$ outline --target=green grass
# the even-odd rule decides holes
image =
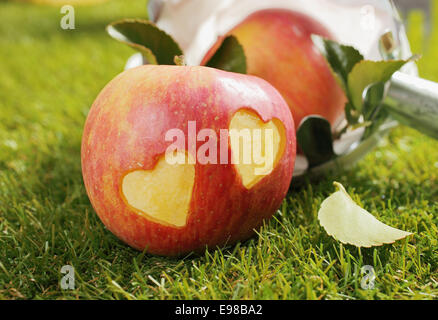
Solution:
[[[109,22],[122,17],[146,17],[144,1],[113,1],[103,5],[76,8],[76,30],[64,31],[59,26],[61,15],[58,8],[4,2],[0,2],[0,282],[0,298],[67,299],[387,299],[438,299],[438,143],[408,128],[399,127],[373,152],[353,169],[291,191],[277,215],[251,240],[233,247],[208,252],[200,256],[191,255],[181,259],[166,259],[134,251],[119,241],[103,226],[90,205],[81,179],[80,146],[83,124],[93,100],[104,85],[121,71],[132,51],[109,38],[104,31],[104,26]],[[373,249],[360,249],[342,245],[326,235],[317,220],[317,212],[322,201],[335,190],[331,184],[335,179],[343,183],[358,201],[384,222],[415,233],[414,237],[395,244]],[[417,13],[410,20],[410,33],[414,47],[425,55],[419,66],[423,76],[438,81],[438,4],[434,8],[435,24],[430,34],[425,38],[421,26],[423,16]],[[76,291],[60,290],[61,266],[72,264],[76,271]],[[362,290],[360,270],[363,265],[372,265],[377,273],[376,289],[368,291]]]

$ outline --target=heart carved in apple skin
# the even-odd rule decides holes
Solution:
[[[158,255],[175,256],[248,239],[263,222],[271,217],[280,206],[289,188],[292,177],[296,153],[296,146],[294,122],[288,106],[278,91],[265,81],[256,77],[222,71],[206,67],[160,66],[149,65],[126,71],[118,76],[104,88],[92,106],[85,125],[82,144],[82,168],[84,181],[91,203],[104,224],[119,238],[134,248]],[[250,128],[271,129],[273,133],[273,167],[262,172],[263,177],[253,175],[247,166],[240,166],[232,159],[237,150],[233,149],[231,138],[222,143],[219,139],[213,143],[219,151],[225,144],[226,163],[200,163],[190,147],[190,123],[196,123],[196,135],[208,128],[220,138],[222,130],[227,130],[246,125]],[[184,164],[169,164],[166,160],[166,152],[173,142],[166,139],[166,133],[176,129],[184,133],[184,151],[179,156],[188,161]],[[195,141],[196,150],[201,150],[206,141]],[[265,147],[268,143],[263,140],[258,144]]]
[[[310,115],[319,115],[325,118],[333,125],[343,115],[345,104],[347,100],[342,89],[335,79],[325,58],[315,46],[311,38],[312,33],[326,38],[333,39],[333,37],[327,28],[312,18],[301,13],[283,9],[268,9],[255,12],[226,34],[235,36],[243,47],[247,60],[247,73],[264,79],[274,86],[283,96],[289,105],[295,121],[295,127],[298,128],[303,118]],[[226,36],[222,36],[203,58],[201,65],[206,65],[222,43]]]

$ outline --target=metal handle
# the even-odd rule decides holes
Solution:
[[[387,109],[396,120],[438,140],[438,83],[426,80],[400,72],[396,72],[392,78],[391,83],[385,103]]]

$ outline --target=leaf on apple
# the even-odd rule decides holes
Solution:
[[[174,60],[175,56],[182,56],[183,52],[179,45],[174,41],[172,37],[147,20],[131,19],[123,19],[109,24],[106,29],[109,35],[115,39],[141,52],[149,64],[171,65],[175,64]]]
[[[345,106],[345,114],[348,124],[333,135],[335,140],[351,128],[366,127],[365,133],[361,140],[364,140],[371,136],[388,118],[389,114],[383,106],[383,103],[388,82],[396,71],[400,70],[406,63],[418,59],[418,55],[406,60],[388,60],[394,57],[395,52],[392,33],[388,32],[383,35],[380,42],[385,60],[381,61],[373,61],[365,60],[362,54],[353,47],[340,44],[336,42],[317,35],[312,35],[312,39],[315,45],[321,52],[324,56],[329,64],[333,73],[342,87],[348,100]]]
[[[364,209],[357,205],[349,195],[343,186],[339,183],[334,183],[339,190],[324,201],[318,213],[318,218],[322,227],[325,229],[328,234],[344,244],[350,244],[359,247],[363,247],[367,248],[375,246],[381,246],[385,244],[391,244],[398,240],[403,239],[413,234],[393,228],[377,220],[374,216]]]
[[[384,84],[389,81],[394,73],[402,68],[405,64],[418,58],[416,55],[407,60],[391,60],[375,61],[365,60],[363,56],[358,50],[353,47],[340,44],[332,40],[327,39],[317,35],[312,35],[312,39],[316,47],[319,49],[326,59],[335,75],[340,82],[350,102],[350,107],[361,112],[363,108],[364,98],[364,93],[369,87],[380,83]]]
[[[318,35],[312,35],[312,39],[314,43],[317,47],[323,54],[329,63],[332,70],[340,82],[345,91],[347,87],[348,83],[348,76],[351,71],[356,64],[364,59],[361,53],[353,47],[349,46],[342,45],[336,42],[322,37]]]
[[[325,118],[318,116],[309,116],[304,118],[297,132],[297,138],[298,144],[309,162],[309,167],[315,167],[326,162],[331,160],[336,157],[334,150],[333,143],[332,131],[330,123]]]
[[[392,75],[403,67],[409,60],[376,61],[363,60],[355,65],[348,76],[348,90],[350,94],[352,104],[356,110],[362,111],[364,102],[364,93],[370,86],[381,83],[385,83],[391,79]]]
[[[247,73],[247,65],[245,53],[243,48],[235,36],[227,36],[223,42],[220,47],[213,56],[207,63],[206,66],[219,69],[226,71],[245,74]]]

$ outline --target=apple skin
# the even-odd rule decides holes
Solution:
[[[92,106],[85,125],[82,143],[82,164],[83,178],[90,201],[101,220],[117,237],[134,248],[158,255],[174,256],[232,243],[250,238],[259,227],[276,212],[288,192],[293,172],[296,153],[295,129],[292,116],[286,103],[278,91],[265,81],[259,78],[205,67],[165,66],[154,66],[148,65],[126,71],[114,79],[103,89]],[[195,164],[195,180],[186,227],[178,228],[154,222],[140,215],[125,203],[121,194],[121,182],[126,173],[135,170],[153,170],[159,158],[163,156],[171,142],[164,141],[167,130],[178,128],[184,131],[187,145],[187,125],[189,121],[197,121],[197,132],[204,128],[214,129],[219,137],[219,129],[228,129],[233,115],[241,109],[254,111],[264,123],[276,118],[284,124],[286,143],[282,156],[272,172],[250,189],[244,187],[234,165]],[[229,158],[232,152],[228,143]],[[197,148],[204,144],[198,142]]]
[[[303,118],[310,115],[319,115],[325,118],[333,125],[342,116],[347,99],[342,89],[335,79],[326,60],[314,45],[311,37],[313,33],[333,40],[333,37],[325,27],[312,18],[300,13],[283,9],[268,9],[255,12],[234,28],[225,36],[220,38],[203,59],[200,65],[205,65],[218,49],[226,36],[231,35],[235,36],[243,46],[247,60],[247,73],[264,79],[278,89],[289,105],[295,121],[295,127],[298,128]]]

